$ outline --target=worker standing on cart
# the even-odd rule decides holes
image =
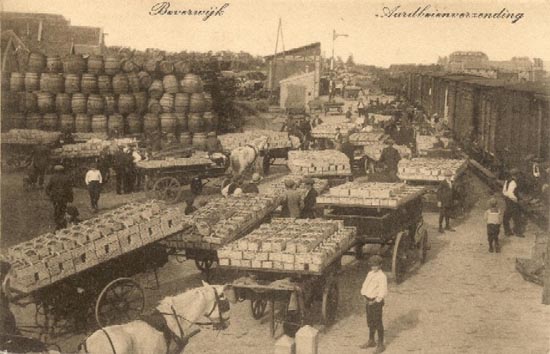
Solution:
[[[444,173],[445,179],[440,184],[437,190],[437,195],[439,211],[439,232],[444,233],[443,225],[443,221],[445,221],[445,231],[456,231],[450,227],[450,216],[453,205],[453,185],[452,178],[453,174],[451,171],[447,171]]]
[[[393,147],[394,141],[391,137],[386,140],[387,146],[383,149],[380,157],[379,162],[384,164],[386,167],[386,173],[388,177],[389,181],[394,182],[398,181],[397,173],[398,169],[398,164],[401,158],[399,151]]]
[[[384,341],[383,311],[384,301],[388,291],[387,282],[387,277],[381,269],[382,259],[379,255],[374,255],[369,258],[369,263],[371,270],[368,274],[362,286],[361,294],[366,300],[366,314],[369,331],[369,339],[367,343],[361,345],[360,349],[366,349],[372,347],[377,347],[374,353],[381,353],[385,350]],[[375,342],[375,335],[378,331],[378,343]]]
[[[46,193],[52,202],[54,209],[54,221],[56,225],[56,231],[66,227],[66,220],[65,213],[66,215],[67,204],[73,202],[73,196],[72,183],[68,177],[64,173],[64,167],[60,165],[55,165],[54,170],[55,174],[51,178],[46,188]]]
[[[92,209],[94,213],[98,211],[98,202],[100,197],[101,187],[103,182],[101,173],[95,163],[86,174],[85,178],[85,182],[88,188],[90,199]]]
[[[314,182],[313,178],[307,178],[303,181],[306,188],[306,192],[303,201],[303,208],[301,214],[301,218],[308,219],[313,219],[316,217],[315,215],[316,199],[318,195],[317,191],[313,188]]]

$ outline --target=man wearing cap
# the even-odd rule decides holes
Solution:
[[[284,217],[299,218],[303,207],[303,197],[300,192],[296,189],[296,185],[294,181],[290,179],[284,180],[286,191],[285,198],[282,207],[282,216]]]
[[[56,165],[54,168],[54,173],[45,189],[46,194],[52,202],[54,209],[54,221],[56,225],[56,230],[58,230],[66,227],[66,220],[65,216],[66,212],[67,204],[73,201],[72,181],[64,174],[64,167],[60,165]]]
[[[369,264],[371,268],[361,288],[361,294],[366,300],[366,314],[369,331],[369,340],[359,348],[364,349],[372,347],[377,347],[374,353],[381,353],[385,350],[384,341],[383,313],[384,299],[388,292],[387,281],[387,277],[381,269],[382,258],[378,255],[374,255],[369,258]],[[375,333],[378,332],[378,343],[375,342]]]
[[[518,187],[517,181],[519,173],[519,169],[512,168],[504,183],[502,192],[505,200],[505,208],[503,216],[503,224],[505,236],[510,236],[515,234],[518,237],[524,237],[521,230],[521,211],[518,202],[519,202]],[[513,231],[510,226],[510,219],[512,219],[514,224]]]
[[[382,151],[381,156],[378,162],[385,164],[386,168],[386,172],[390,181],[398,181],[397,174],[398,168],[398,164],[401,158],[399,151],[393,147],[394,141],[391,137],[386,140],[387,145]]]
[[[451,171],[446,171],[444,174],[445,179],[439,184],[437,191],[437,195],[439,211],[439,232],[444,233],[443,225],[443,221],[445,221],[445,230],[450,231],[456,231],[450,227],[450,216],[453,204],[453,184],[452,180],[453,174]]]
[[[243,185],[242,188],[243,193],[248,194],[250,193],[257,194],[259,193],[258,185],[262,178],[259,173],[253,173],[252,177],[250,182]]]
[[[301,213],[301,218],[306,219],[313,219],[316,217],[315,214],[316,199],[318,195],[317,191],[313,187],[315,181],[311,178],[307,178],[303,181],[306,188],[306,192],[303,199],[303,207]]]

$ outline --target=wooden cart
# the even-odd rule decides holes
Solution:
[[[343,113],[344,102],[324,102],[323,104],[323,108],[325,115],[325,116],[330,112],[335,112],[339,114]]]
[[[357,231],[357,243],[355,249],[355,256],[361,259],[363,246],[367,244],[375,244],[381,246],[380,254],[391,254],[391,272],[396,282],[400,283],[406,271],[411,269],[414,264],[425,261],[428,248],[428,237],[427,232],[423,226],[422,209],[422,192],[418,194],[401,205],[393,207],[387,206],[376,206],[356,204],[332,203],[318,203],[325,207],[324,218],[344,221],[344,225],[356,227]]]

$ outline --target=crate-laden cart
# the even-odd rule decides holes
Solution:
[[[15,299],[27,304],[35,304],[35,321],[41,335],[52,336],[73,332],[81,324],[88,325],[87,318],[94,316],[98,325],[103,327],[136,319],[143,312],[145,300],[142,284],[130,277],[153,270],[157,289],[159,287],[156,269],[167,263],[168,256],[164,248],[157,241],[184,228],[186,223],[182,210],[175,208],[161,210],[160,205],[154,202],[129,204],[53,234],[46,234],[8,249],[7,253],[15,274],[10,281],[11,292],[16,294]],[[146,282],[153,281],[151,273],[147,273]]]
[[[293,151],[289,152],[288,167],[291,172],[306,177],[325,179],[329,181],[329,185],[335,185],[351,179],[352,175],[351,167],[349,158],[342,152],[335,150],[303,150],[298,151]]]
[[[230,196],[226,198],[221,197],[210,202],[189,216],[190,227],[167,238],[162,242],[168,250],[168,254],[175,255],[180,262],[189,259],[194,260],[197,268],[209,275],[209,270],[218,260],[217,250],[225,244],[243,236],[257,227],[263,222],[270,218],[271,213],[280,205],[281,200],[279,195],[266,195],[245,194],[238,196]]]
[[[55,132],[48,132],[39,130],[27,129],[13,129],[6,133],[1,133],[2,157],[2,163],[5,167],[12,168],[28,167],[31,162],[31,158],[33,151],[37,146],[42,145],[48,148],[53,147],[59,140],[61,133]]]
[[[380,254],[385,255],[391,255],[391,273],[397,284],[401,281],[405,272],[410,269],[419,261],[424,262],[428,246],[428,235],[423,225],[422,210],[422,196],[424,192],[424,188],[410,186],[400,183],[360,183],[352,182],[333,188],[327,193],[318,197],[317,203],[325,207],[324,218],[331,220],[342,220],[346,226],[357,227],[357,244],[355,250],[356,257],[361,258],[363,246],[367,244],[381,245]]]
[[[385,147],[384,140],[388,137],[381,131],[374,131],[372,132],[361,132],[350,135],[349,141],[354,147],[354,163],[359,169],[367,174],[371,174],[375,172],[375,168],[379,162],[382,152]],[[411,151],[409,147],[401,145],[396,145],[392,146],[400,153],[401,158],[411,158]]]
[[[344,138],[348,137],[357,130],[357,124],[350,122],[344,122],[332,123],[322,123],[314,127],[311,132],[311,135],[315,142],[318,147],[323,148],[332,148],[334,144],[334,139],[336,135],[336,128],[339,128],[341,133]]]
[[[437,205],[437,197],[436,192],[439,185],[445,178],[445,174],[449,173],[452,175],[454,195],[457,202],[464,209],[465,189],[467,188],[465,177],[468,164],[467,160],[461,159],[425,158],[414,158],[410,160],[403,159],[399,162],[397,175],[399,179],[412,186],[422,186],[426,188],[425,201],[427,205],[431,208]]]
[[[225,173],[228,165],[211,160],[205,152],[198,152],[190,157],[185,157],[177,158],[167,157],[164,159],[139,161],[136,165],[139,174],[144,180],[144,185],[145,191],[149,193],[152,198],[166,201],[168,203],[174,203],[179,200],[182,192],[182,186],[190,184],[192,192],[196,194],[201,194],[204,185],[212,178],[222,177]]]
[[[270,332],[273,337],[279,323],[286,323],[298,327],[305,324],[313,312],[313,301],[320,301],[323,323],[329,325],[336,320],[339,295],[337,277],[337,272],[341,266],[341,257],[355,242],[355,228],[344,227],[342,222],[317,219],[310,220],[283,218],[273,220],[268,224],[264,224],[250,234],[219,249],[220,269],[233,273],[243,275],[232,283],[237,296],[241,301],[250,300],[252,316],[256,319],[262,318],[269,306],[270,312]],[[275,312],[276,305],[283,305],[282,317],[276,319]]]

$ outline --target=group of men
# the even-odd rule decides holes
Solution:
[[[281,215],[285,217],[309,219],[313,219],[316,217],[315,208],[318,194],[313,186],[315,181],[311,178],[305,178],[303,182],[306,191],[299,191],[297,183],[290,179],[284,180],[286,191],[282,207],[282,211]]]
[[[138,172],[136,164],[143,159],[142,155],[136,149],[129,147],[125,147],[119,146],[117,150],[112,157],[112,166],[110,157],[108,153],[102,159],[100,156],[100,170],[103,169],[103,173],[107,174],[111,166],[115,172],[116,186],[116,194],[127,194],[139,189],[141,184],[141,177]]]

